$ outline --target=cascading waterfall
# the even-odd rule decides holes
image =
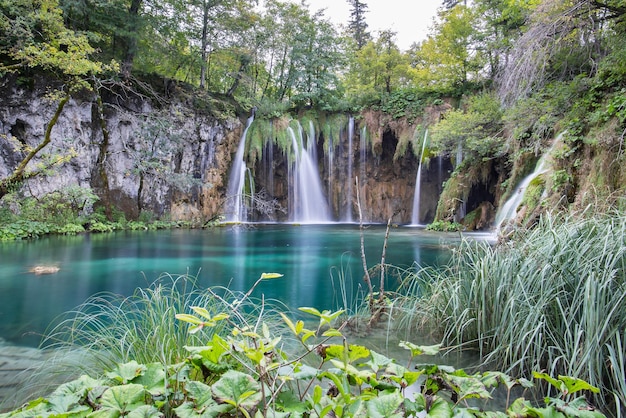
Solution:
[[[525,192],[530,183],[548,170],[546,159],[551,153],[556,144],[560,142],[564,133],[561,133],[554,141],[549,150],[539,159],[533,172],[524,178],[519,184],[508,199],[497,212],[495,221],[496,231],[499,231],[506,221],[507,222],[514,221],[517,216],[519,206],[522,202]]]
[[[426,130],[423,138],[421,151],[419,159],[418,168],[416,176],[413,204],[412,212],[411,225],[419,225],[420,205],[421,184],[421,180],[422,162],[428,135],[428,130]]]
[[[315,130],[311,121],[310,128],[310,133],[305,147],[303,130],[300,124],[297,135],[292,127],[287,128],[291,136],[294,153],[294,159],[290,175],[291,204],[290,211],[290,221],[300,223],[326,223],[331,221],[328,205],[322,190],[321,182],[317,165],[317,159],[315,145]]]
[[[354,180],[353,175],[353,167],[354,163],[353,152],[354,126],[354,118],[350,115],[348,125],[348,164],[346,192],[346,200],[345,213],[343,219],[344,222],[351,223],[353,222],[353,212],[352,208],[353,190],[353,184]]]
[[[254,113],[247,121],[246,127],[241,137],[231,170],[227,189],[226,202],[226,208],[225,213],[227,222],[245,222],[247,219],[247,213],[248,209],[245,203],[244,194],[245,185],[248,169],[244,160],[245,145],[247,133],[250,126],[254,120]]]

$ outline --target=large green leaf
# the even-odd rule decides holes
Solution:
[[[86,375],[79,376],[79,378],[61,385],[53,392],[53,395],[60,395],[77,394],[82,397],[86,396],[87,392],[93,388],[103,383]]]
[[[151,405],[143,405],[131,411],[126,417],[129,418],[159,418],[163,416],[158,409]]]
[[[458,376],[449,374],[444,376],[444,379],[454,388],[458,395],[460,400],[463,399],[472,398],[491,399],[491,395],[486,389],[483,383],[479,379],[472,376]]]
[[[436,355],[440,352],[441,344],[426,346],[417,345],[413,343],[405,341],[401,341],[399,344],[400,347],[408,350],[411,352],[411,356],[413,357],[421,355]]]
[[[575,393],[582,390],[588,390],[594,393],[598,393],[601,391],[597,387],[593,386],[587,382],[583,380],[577,378],[566,376],[562,376],[558,376],[560,381],[562,381],[567,389],[567,393],[570,394]]]
[[[158,396],[165,393],[165,384],[166,374],[162,364],[160,363],[152,363],[147,365],[144,373],[132,381],[133,383],[140,384],[153,396]]]
[[[139,364],[134,360],[124,364],[119,364],[115,369],[110,372],[106,374],[107,377],[120,383],[124,384],[128,383],[145,372],[147,366]]]
[[[366,402],[368,417],[375,418],[385,418],[396,417],[401,418],[403,415],[397,411],[403,402],[403,397],[397,392],[380,395],[379,396]]]
[[[257,405],[261,401],[260,384],[247,374],[229,369],[212,387],[213,394],[222,402],[232,403],[233,405],[240,406],[247,408],[251,408]]]
[[[126,385],[112,387],[105,391],[100,399],[101,411],[107,411],[116,412],[122,415],[125,415],[129,412],[141,406],[146,404],[146,392],[142,385],[136,384],[130,384]]]

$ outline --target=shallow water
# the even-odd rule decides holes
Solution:
[[[283,278],[261,283],[252,296],[278,299],[290,307],[311,306],[321,309],[333,309],[353,304],[354,297],[363,287],[363,269],[360,254],[360,237],[358,225],[276,225],[226,226],[203,230],[174,230],[89,234],[68,237],[54,236],[31,241],[0,243],[0,337],[13,343],[31,346],[38,345],[42,334],[55,317],[81,304],[89,297],[99,292],[107,291],[126,296],[131,295],[137,287],[146,287],[164,273],[175,275],[188,273],[197,277],[198,286],[227,286],[233,290],[247,291],[263,272],[277,272],[283,274]],[[385,263],[408,268],[414,265],[436,265],[445,263],[450,253],[450,247],[459,242],[459,235],[431,233],[420,229],[400,227],[391,229]],[[385,232],[385,226],[368,226],[364,233],[367,264],[370,268],[380,262]],[[38,275],[28,271],[35,266],[57,266],[58,273]],[[339,277],[345,277],[347,301],[342,300],[339,285]],[[398,284],[391,282],[386,287],[392,288]]]

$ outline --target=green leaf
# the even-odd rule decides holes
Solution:
[[[398,412],[398,410],[403,401],[403,397],[397,392],[381,395],[371,400],[366,402],[368,417],[375,418],[385,418],[396,417],[400,418],[404,415]]]
[[[146,390],[153,396],[158,396],[165,393],[165,384],[166,374],[162,364],[160,363],[151,363],[146,366],[146,369],[143,374],[136,378],[133,382],[134,383],[143,385]]]
[[[127,385],[111,387],[103,393],[100,403],[103,411],[108,410],[120,413],[120,414],[124,415],[128,412],[140,406],[145,404],[145,400],[146,392],[142,385],[135,384],[127,384]]]
[[[211,387],[201,382],[197,381],[190,381],[185,384],[185,389],[189,397],[194,400],[194,405],[199,409],[209,406],[215,402],[212,397]]]
[[[332,328],[330,329],[329,329],[322,334],[325,337],[342,337],[343,335],[341,332],[336,329]]]
[[[101,384],[101,382],[90,377],[85,375],[82,375],[77,379],[61,385],[53,392],[53,395],[63,395],[76,394],[82,397],[84,397],[90,389]]]
[[[428,399],[423,393],[418,393],[415,396],[414,408],[419,412],[426,411],[426,417],[439,418],[450,418],[454,415],[450,404],[437,396],[428,396]]]
[[[549,375],[545,373],[541,373],[533,371],[533,377],[538,379],[542,379],[546,381],[552,385],[561,392],[565,392],[566,391],[566,387],[564,382],[553,378]]]
[[[206,308],[196,306],[192,306],[191,309],[198,315],[207,319],[211,321],[213,319],[210,314]]]
[[[567,402],[563,400],[559,399],[548,398],[550,402],[548,406],[553,406],[568,417],[589,418],[598,418],[605,417],[605,415],[591,408],[584,397],[579,397],[571,401]]]
[[[284,321],[292,332],[296,335],[300,334],[298,333],[294,324],[284,313],[280,312],[280,314]]]
[[[129,418],[158,418],[162,417],[162,415],[157,408],[151,405],[142,405],[129,413],[126,417]]]
[[[175,317],[176,319],[196,325],[199,325],[204,323],[205,322],[192,315],[188,314],[176,314]]]
[[[260,387],[259,383],[250,376],[244,373],[233,370],[228,370],[212,387],[213,394],[222,402],[232,401],[235,405],[250,408],[256,406],[261,399]]]
[[[134,360],[124,364],[119,364],[115,369],[105,375],[109,378],[124,384],[130,382],[137,377],[144,373],[146,369],[146,365],[141,365]]]
[[[261,275],[261,279],[264,280],[274,279],[283,277],[283,274],[277,273],[262,273]]]
[[[322,315],[320,311],[315,308],[311,307],[299,307],[298,309],[303,312],[308,313],[315,316],[320,317]]]
[[[186,402],[174,409],[177,417],[182,418],[215,418],[223,415],[233,409],[232,406],[225,404],[219,405],[211,398],[211,402],[207,402],[203,407],[198,407],[194,402]]]
[[[459,400],[471,398],[491,399],[491,395],[480,380],[471,376],[467,377],[451,375],[445,375],[444,378],[455,390],[459,396]]]
[[[428,346],[423,346],[417,345],[413,343],[405,341],[401,341],[399,344],[400,347],[408,350],[411,352],[411,356],[413,357],[421,355],[436,355],[440,352],[441,344],[432,345]]]
[[[346,354],[344,345],[337,344],[333,344],[326,348],[326,358],[335,358],[339,359],[344,360],[344,357],[350,363],[362,358],[367,358],[370,354],[370,350],[364,346],[356,345],[349,345],[347,355]]]
[[[567,389],[567,393],[572,394],[582,390],[588,390],[594,393],[600,393],[600,389],[596,387],[583,380],[567,376],[563,376],[559,375],[558,379],[564,383]]]

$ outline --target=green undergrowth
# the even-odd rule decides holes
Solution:
[[[4,196],[0,203],[0,242],[38,238],[49,234],[66,235],[74,235],[87,232],[102,233],[124,230],[150,230],[180,228],[191,228],[202,227],[207,225],[194,221],[176,221],[158,218],[151,212],[145,211],[140,214],[137,219],[128,220],[122,212],[114,211],[107,216],[103,207],[95,207],[98,198],[91,189],[71,186],[58,191],[52,192],[40,198],[18,196],[14,194]]]
[[[437,354],[442,345],[419,346],[409,341],[400,341],[400,348],[406,350],[408,360],[402,364],[363,345],[353,344],[345,328],[344,311],[320,311],[312,307],[300,307],[298,317],[263,300],[250,300],[253,290],[263,280],[283,280],[279,273],[264,273],[247,293],[220,293],[212,288],[201,292],[186,292],[186,276],[175,279],[167,286],[161,283],[115,303],[107,297],[95,298],[75,312],[76,320],[63,321],[51,334],[54,344],[61,344],[60,339],[72,341],[67,347],[85,351],[85,357],[75,364],[93,364],[89,373],[80,373],[72,380],[57,387],[47,395],[36,399],[0,417],[260,417],[406,417],[414,416],[451,417],[455,416],[524,417],[602,417],[586,401],[586,393],[599,390],[580,379],[535,372],[533,379],[553,385],[557,392],[537,403],[520,396],[512,396],[516,387],[523,391],[534,386],[530,380],[514,378],[504,373],[488,371],[470,374],[450,366],[418,361]],[[501,407],[490,404],[494,391],[502,391],[507,399]]]

